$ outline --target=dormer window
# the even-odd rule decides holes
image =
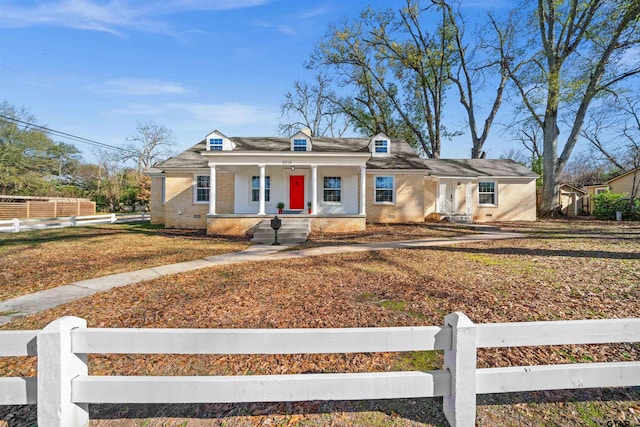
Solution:
[[[293,142],[293,151],[308,151],[307,148],[307,140],[305,139],[294,139]]]
[[[206,151],[230,151],[235,149],[236,145],[234,141],[227,137],[219,131],[215,130],[207,135],[204,139],[206,143]]]
[[[388,154],[389,152],[389,141],[387,140],[375,140],[374,145],[375,153],[382,154]]]
[[[209,141],[209,150],[212,151],[223,151],[223,139],[221,138],[210,138]]]
[[[373,157],[386,157],[390,155],[391,151],[391,141],[389,137],[383,133],[379,133],[371,138],[369,141],[369,149]]]

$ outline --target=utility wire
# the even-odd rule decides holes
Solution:
[[[111,145],[97,141],[60,131],[59,131],[35,124],[27,122],[11,117],[0,115],[0,118],[25,125],[33,127],[47,133],[57,136],[70,139],[75,141],[92,145],[99,147],[131,153],[135,153],[135,151],[128,149]]]

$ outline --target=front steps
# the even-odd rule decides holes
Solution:
[[[306,241],[310,231],[310,220],[307,218],[285,218],[279,217],[282,222],[281,227],[278,231],[278,242],[285,244],[289,244],[300,243]],[[275,233],[270,224],[271,219],[265,219],[258,224],[254,231],[252,243],[265,244],[272,244],[275,240]]]

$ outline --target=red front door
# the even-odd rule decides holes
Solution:
[[[290,194],[289,209],[293,210],[296,209],[304,209],[304,176],[292,175],[290,177]]]

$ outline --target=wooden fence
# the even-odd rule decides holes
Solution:
[[[378,328],[326,329],[129,329],[86,328],[86,320],[74,317],[60,318],[39,331],[0,331],[0,356],[38,356],[37,378],[0,378],[0,405],[37,404],[38,424],[42,427],[50,426],[71,427],[88,425],[88,403],[211,403],[377,399],[442,397],[445,416],[452,426],[474,426],[477,394],[602,387],[627,387],[640,385],[640,362],[589,363],[476,369],[476,348],[631,342],[640,342],[640,318],[624,319],[482,324],[473,324],[464,314],[456,312],[446,316],[444,326]],[[301,354],[418,351],[423,350],[444,350],[444,366],[442,370],[423,372],[395,372],[227,376],[89,376],[85,354]]]
[[[121,223],[143,221],[150,220],[149,214],[142,213],[140,214],[132,214],[122,215],[110,214],[51,218],[29,219],[22,219],[14,218],[11,220],[0,220],[0,233],[5,232],[16,232],[47,229],[54,228],[60,228],[109,223]]]
[[[15,202],[0,202],[0,219],[7,219],[18,218],[22,219],[39,218],[45,218],[94,215],[96,212],[96,206],[95,202],[84,200],[78,200],[76,201],[37,201]]]

